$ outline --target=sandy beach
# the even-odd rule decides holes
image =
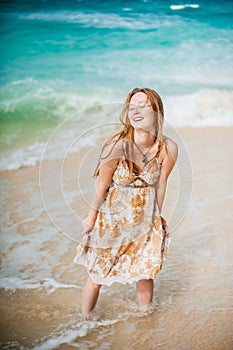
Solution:
[[[231,211],[232,205],[231,180],[233,171],[232,160],[232,128],[216,127],[206,128],[181,128],[177,130],[181,150],[176,168],[169,181],[164,212],[170,227],[172,238],[172,243],[166,263],[155,281],[155,312],[144,318],[138,313],[134,285],[123,285],[115,284],[110,287],[103,287],[97,308],[98,320],[80,321],[78,317],[82,286],[86,277],[85,269],[73,263],[77,244],[80,239],[80,221],[87,214],[89,201],[94,188],[94,183],[91,176],[96,164],[97,153],[93,152],[86,158],[89,150],[85,149],[80,153],[59,161],[45,161],[41,166],[26,167],[16,170],[0,172],[1,182],[2,221],[1,240],[1,349],[117,349],[214,350],[229,350],[233,348],[232,326],[233,316],[232,282],[231,275],[233,262],[231,247],[233,243]]]

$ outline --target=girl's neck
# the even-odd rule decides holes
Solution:
[[[146,148],[151,147],[151,146],[155,141],[155,135],[153,135],[153,134],[143,130],[144,131],[142,131],[136,130],[138,131],[134,131],[134,141],[138,144]]]

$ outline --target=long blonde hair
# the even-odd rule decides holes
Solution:
[[[98,176],[99,172],[99,166],[101,158],[104,148],[113,142],[113,140],[116,140],[114,144],[119,140],[123,139],[126,141],[134,141],[134,129],[130,123],[128,113],[129,105],[130,101],[134,94],[141,92],[145,93],[155,113],[155,141],[158,141],[158,150],[155,157],[158,157],[162,149],[164,144],[162,131],[163,127],[164,115],[164,109],[162,100],[159,94],[155,91],[149,88],[138,88],[136,87],[128,94],[126,99],[124,105],[123,109],[120,115],[120,121],[123,126],[121,130],[109,138],[105,144],[100,155],[99,162],[94,173],[94,176]],[[133,142],[126,142],[127,147],[126,148],[127,156],[126,158],[131,178],[134,171],[136,171],[135,164],[132,160],[133,148]],[[108,155],[105,158],[112,152],[110,151]]]

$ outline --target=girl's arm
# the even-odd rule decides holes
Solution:
[[[112,181],[113,174],[117,166],[118,162],[118,160],[110,160],[102,166],[101,167],[99,171],[97,187],[93,198],[92,201],[91,208],[90,208],[88,217],[92,220],[95,221],[98,213],[98,211],[101,205],[104,201],[109,187]]]
[[[157,202],[160,213],[162,212],[162,208],[166,190],[168,177],[172,170],[174,166],[178,156],[178,149],[177,145],[174,141],[169,138],[166,138],[165,143],[167,150],[165,148],[163,151],[163,159],[161,168],[161,172],[159,180],[157,184]],[[166,226],[166,222],[163,218],[162,220],[164,225],[162,226]]]
[[[99,170],[98,180],[96,189],[93,197],[88,216],[83,220],[82,225],[83,230],[82,234],[90,232],[94,226],[98,213],[99,209],[101,205],[104,201],[106,197],[107,192],[112,181],[113,174],[117,166],[122,155],[122,151],[121,146],[118,141],[118,144],[112,150],[112,144],[106,147],[103,154],[107,154],[110,149],[110,154],[105,158],[101,162]]]

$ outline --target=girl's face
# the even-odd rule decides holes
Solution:
[[[147,132],[154,133],[155,127],[155,112],[152,107],[150,102],[146,94],[142,92],[137,92],[139,93],[134,94],[131,99],[129,105],[128,115],[130,123],[134,129],[142,129]]]

